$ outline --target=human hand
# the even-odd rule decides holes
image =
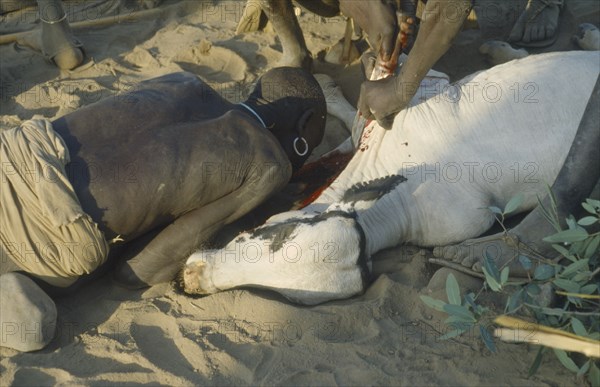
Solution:
[[[375,118],[382,127],[386,129],[391,129],[395,115],[407,105],[398,98],[396,87],[396,76],[390,76],[390,77],[375,81],[366,81],[362,83],[358,105],[359,110],[366,119],[371,119]]]
[[[372,45],[379,49],[379,53],[384,61],[388,61],[394,50],[398,30],[398,26],[395,9],[390,4],[383,0],[370,1],[358,0],[340,0],[340,9],[342,13],[351,18],[366,32]]]

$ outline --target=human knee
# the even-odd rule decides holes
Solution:
[[[76,222],[81,224],[77,233],[71,234],[65,233],[63,240],[63,246],[57,243],[49,243],[54,249],[54,254],[60,262],[65,275],[77,277],[91,273],[104,263],[108,257],[109,247],[101,232],[98,230],[96,225],[84,219],[81,219]]]

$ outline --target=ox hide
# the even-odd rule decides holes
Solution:
[[[599,72],[600,52],[573,51],[529,56],[473,74],[451,85],[438,73],[430,73],[420,88],[411,106],[396,115],[392,130],[386,131],[373,121],[365,129],[357,152],[339,177],[310,205],[302,210],[275,215],[259,228],[241,234],[222,249],[199,251],[188,259],[183,278],[185,292],[204,294],[241,286],[254,286],[272,289],[298,303],[313,304],[346,297],[363,292],[370,265],[370,257],[377,251],[403,243],[430,246],[453,244],[478,236],[490,228],[495,219],[488,206],[503,208],[510,199],[521,192],[525,198],[516,213],[533,209],[547,185],[552,185],[568,153]]]

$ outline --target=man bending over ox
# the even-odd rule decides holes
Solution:
[[[479,236],[491,227],[496,219],[487,206],[503,208],[511,198],[522,192],[525,198],[518,211],[531,210],[537,205],[537,195],[544,196],[546,184],[553,184],[562,218],[577,208],[599,179],[600,150],[598,108],[600,102],[599,53],[576,51],[532,56],[471,75],[449,87],[442,74],[433,72],[417,93],[417,97],[431,97],[402,111],[395,118],[392,129],[387,131],[374,122],[366,128],[357,152],[343,172],[315,202],[302,210],[275,215],[263,226],[240,235],[222,249],[199,251],[190,256],[182,276],[186,293],[209,294],[240,286],[254,286],[272,289],[299,303],[312,304],[351,296],[363,292],[370,265],[369,258],[377,251],[403,243],[425,246],[447,246]],[[539,212],[534,211],[510,234],[536,242],[553,232]],[[457,250],[456,254],[441,254],[459,262],[474,255],[480,260],[482,254]],[[535,93],[529,99],[510,91],[528,85],[534,86]]]
[[[53,330],[46,327],[55,323],[56,311],[53,301],[28,278],[12,271],[25,272],[44,288],[72,288],[79,278],[96,270],[107,260],[109,250],[119,255],[124,244],[133,257],[119,267],[115,277],[128,287],[141,287],[172,280],[190,254],[224,225],[240,218],[286,184],[294,170],[299,168],[322,139],[325,123],[326,108],[323,93],[313,76],[301,69],[277,68],[265,73],[246,102],[236,105],[225,100],[192,74],[178,73],[142,82],[137,90],[87,106],[54,121],[31,120],[14,129],[0,132],[2,165],[0,236],[2,251],[0,270],[1,326],[44,327],[43,335],[21,337],[21,332],[2,332],[2,345],[22,350],[34,350],[42,347],[52,338]]]

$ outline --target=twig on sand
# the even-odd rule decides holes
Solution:
[[[428,258],[428,262],[432,263],[450,268],[465,274],[485,280],[485,276],[481,273],[475,271],[459,264],[458,264],[441,259],[433,258]]]

